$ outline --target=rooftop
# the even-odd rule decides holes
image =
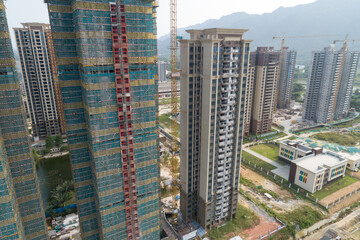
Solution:
[[[347,152],[341,151],[343,152],[339,152],[338,154],[343,157],[349,160],[355,161],[360,160],[360,154],[358,153],[352,154]]]
[[[298,149],[302,151],[307,153],[311,153],[312,152],[312,148],[305,146],[305,143],[300,141],[293,141],[289,140],[285,140],[280,143],[282,143],[287,145]]]
[[[336,166],[347,161],[345,158],[335,153],[328,151],[324,151],[323,153],[316,155],[311,155],[298,159],[294,161],[293,162],[297,164],[297,165],[314,173],[320,172],[327,168],[331,168]]]

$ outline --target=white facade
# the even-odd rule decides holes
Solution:
[[[311,155],[298,159],[292,162],[296,165],[295,173],[290,170],[290,174],[295,174],[294,183],[298,186],[302,188],[311,193],[313,193],[323,188],[323,186],[332,181],[345,176],[345,172],[347,163],[347,160],[339,155],[329,151],[328,151],[315,155]],[[291,176],[288,178],[291,179]]]
[[[313,152],[311,148],[305,146],[302,142],[296,141],[285,140],[281,142],[280,141],[279,152],[279,157],[280,157],[286,160],[291,161],[295,160],[302,157],[312,154]]]
[[[349,170],[354,171],[360,168],[360,153],[352,154],[345,152],[339,152],[338,154],[347,159],[348,160],[347,167]]]

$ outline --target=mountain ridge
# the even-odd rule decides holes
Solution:
[[[298,51],[298,62],[304,64],[309,62],[312,51],[319,50],[330,45],[334,39],[344,39],[346,34],[350,34],[350,39],[360,39],[360,31],[357,30],[357,25],[360,21],[360,14],[358,13],[360,8],[360,1],[356,0],[319,0],[312,3],[299,5],[292,7],[280,7],[270,13],[256,14],[250,14],[243,12],[236,12],[222,17],[218,19],[210,19],[205,22],[178,29],[178,35],[188,39],[189,35],[185,31],[189,29],[222,28],[240,28],[249,30],[244,36],[245,39],[253,40],[252,51],[258,46],[274,46],[279,49],[281,40],[274,40],[272,36],[282,36],[285,32],[287,36],[310,36],[327,35],[320,37],[293,39],[290,38],[286,40],[286,45]],[[169,55],[169,35],[165,35],[158,40],[160,58],[167,58]],[[350,50],[359,50],[360,43],[350,46]],[[340,50],[340,45],[336,47]]]

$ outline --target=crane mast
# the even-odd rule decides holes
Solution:
[[[175,137],[178,130],[177,118],[178,114],[178,96],[177,92],[178,88],[178,81],[179,73],[178,69],[177,42],[177,0],[170,0],[170,39],[171,61],[171,132],[172,138],[171,143],[172,161],[178,161],[177,157],[175,156],[178,151],[178,145]],[[177,225],[178,221],[178,207],[177,203],[176,196],[173,196],[172,204],[173,212],[172,217],[172,221],[173,225]],[[175,169],[171,169],[172,175],[173,186],[177,188]]]
[[[171,146],[173,156],[178,150],[178,146],[174,135],[178,130],[178,125],[176,119],[178,115],[178,96],[177,92],[178,88],[178,79],[179,75],[178,68],[177,43],[177,0],[171,0],[170,5],[170,39],[171,61],[171,115],[172,119],[171,124],[171,131],[173,136]]]

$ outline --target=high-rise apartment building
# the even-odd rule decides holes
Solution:
[[[47,231],[44,213],[38,184],[36,176],[34,160],[32,154],[29,142],[24,109],[21,97],[13,52],[10,39],[3,0],[0,0],[0,133],[0,239],[47,239]]]
[[[75,0],[71,1],[47,0],[60,81],[69,146],[73,172],[82,239],[160,239],[160,217],[159,213],[160,201],[158,141],[157,131],[158,123],[158,94],[157,65],[156,2],[151,0]]]
[[[293,84],[294,73],[295,69],[296,59],[297,52],[293,50],[289,50],[289,48],[288,47],[284,47],[283,55],[282,64],[279,82],[278,84],[278,88],[277,107],[280,109],[285,109],[290,107],[291,103],[292,92]]]
[[[343,57],[343,50],[336,51],[334,44],[321,51],[317,51],[313,52],[311,66],[309,72],[309,77],[307,85],[307,91],[305,101],[303,117],[304,119],[313,121],[317,123],[328,123],[334,120],[338,120],[346,116],[350,106],[350,101],[353,88],[353,84],[356,74],[360,52],[349,51],[347,48]]]
[[[57,78],[57,72],[53,73],[50,56],[50,52],[53,47],[51,44],[51,33],[49,24],[35,23],[23,23],[23,28],[14,28],[17,45],[24,83],[25,94],[28,101],[26,101],[28,114],[31,120],[33,133],[33,137],[40,137],[44,138],[48,135],[56,135],[61,132],[59,114],[57,103],[54,78]],[[60,100],[58,104],[62,104]]]
[[[204,228],[208,229],[236,216],[238,188],[240,173],[245,84],[248,66],[250,41],[242,39],[246,30],[236,29],[206,29],[204,30],[189,30],[190,40],[180,40],[181,92],[181,146],[180,154],[181,158],[180,171],[181,185],[180,198],[180,208],[183,220],[190,222],[194,220],[199,222]]]
[[[163,82],[167,80],[166,75],[166,67],[167,63],[162,61],[159,61],[158,64],[158,71],[159,81]]]
[[[272,131],[271,130],[275,106],[277,82],[279,68],[280,52],[275,50],[271,47],[258,47],[256,52],[251,52],[250,57],[248,75],[245,92],[245,103],[244,126],[244,136],[248,136],[250,132],[254,134],[260,134]]]

